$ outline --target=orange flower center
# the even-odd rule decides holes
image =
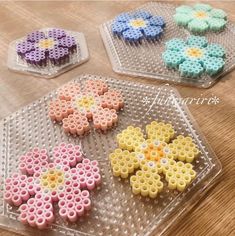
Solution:
[[[164,153],[163,148],[165,148],[161,145],[157,147],[155,146],[151,143],[143,150],[143,154],[145,155],[146,160],[157,161],[161,161],[159,160],[165,156]]]
[[[49,39],[42,39],[38,42],[38,46],[42,49],[50,49],[54,47],[55,43],[55,41],[51,38],[47,38]]]
[[[62,171],[60,170],[54,169],[50,169],[42,175],[40,179],[41,185],[44,189],[45,188],[52,190],[55,190],[61,185],[64,183],[64,175]]]
[[[135,19],[130,21],[130,25],[134,28],[136,28],[145,27],[146,25],[145,19],[144,21],[142,18],[138,18],[140,19]]]
[[[198,48],[188,48],[186,51],[186,53],[189,57],[198,58],[202,57],[203,56],[203,52],[202,49]]]
[[[195,17],[201,19],[208,17],[208,14],[204,11],[198,11],[195,13]]]

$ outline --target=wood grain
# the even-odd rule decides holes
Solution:
[[[4,117],[61,85],[79,74],[88,73],[114,77],[118,79],[122,79],[138,81],[157,85],[161,82],[138,78],[132,78],[125,76],[118,75],[113,72],[105,50],[99,33],[98,26],[105,21],[111,19],[119,13],[133,9],[144,2],[131,1],[73,2],[0,2],[0,9],[0,114],[0,118]],[[198,236],[203,235],[224,236],[235,235],[235,168],[234,161],[235,139],[235,127],[234,123],[235,113],[235,98],[234,94],[235,80],[235,71],[226,76],[212,88],[205,90],[177,85],[175,86],[183,97],[210,97],[214,95],[220,99],[219,104],[215,105],[189,105],[189,108],[198,124],[223,165],[223,175],[219,184],[214,187],[207,195],[204,199],[199,202],[195,208],[174,227],[170,234],[175,236],[188,235]],[[8,71],[6,63],[7,47],[10,42],[28,32],[40,28],[49,26],[66,28],[77,31],[81,31],[85,33],[87,40],[91,57],[88,63],[82,65],[54,79],[48,80],[37,78]],[[214,6],[226,10],[229,14],[229,19],[235,22],[235,5],[233,1],[210,2]],[[0,235],[4,236],[17,235],[3,230],[0,230]]]

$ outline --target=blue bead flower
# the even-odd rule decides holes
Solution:
[[[136,43],[140,42],[144,39],[151,40],[156,40],[161,36],[163,32],[163,28],[165,27],[165,22],[161,16],[154,16],[149,13],[145,11],[137,11],[139,12],[131,13],[123,13],[117,16],[114,21],[112,25],[112,30],[113,34],[118,36],[131,43]]]

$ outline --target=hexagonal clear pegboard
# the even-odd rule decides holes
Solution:
[[[89,60],[89,54],[87,46],[85,37],[83,33],[65,30],[66,34],[75,38],[77,45],[76,52],[70,55],[67,62],[60,65],[54,65],[48,61],[46,66],[38,66],[29,64],[18,55],[16,49],[16,45],[26,39],[26,37],[19,38],[13,41],[9,44],[8,53],[8,57],[7,62],[8,68],[14,71],[22,73],[29,74],[46,78],[53,78],[85,62]],[[37,31],[44,32],[46,36],[50,30],[54,28],[44,28]]]
[[[0,151],[1,155],[0,164],[0,226],[21,234],[42,236],[47,234],[49,236],[55,235],[114,236],[134,236],[161,235],[171,224],[175,224],[181,215],[186,213],[213,184],[221,171],[221,165],[203,137],[185,105],[180,104],[180,96],[177,91],[169,86],[154,86],[91,75],[84,75],[77,77],[74,81],[81,85],[88,79],[100,79],[106,82],[112,88],[121,90],[125,100],[124,109],[118,112],[119,120],[118,125],[106,133],[102,133],[91,129],[90,133],[83,137],[67,136],[63,131],[60,124],[53,123],[48,116],[48,102],[57,95],[57,90],[52,92],[2,120],[0,127]],[[18,213],[17,208],[10,206],[3,201],[4,180],[14,172],[18,170],[19,156],[35,146],[46,148],[50,151],[61,142],[77,144],[81,143],[86,156],[91,159],[97,159],[101,168],[102,184],[97,190],[90,192],[93,205],[92,210],[85,216],[81,218],[75,223],[68,223],[61,220],[55,207],[56,220],[50,229],[41,231],[23,225],[17,221]],[[198,175],[185,191],[181,193],[167,189],[164,181],[164,189],[155,200],[133,195],[128,181],[113,176],[108,158],[109,153],[117,147],[115,136],[129,125],[138,126],[142,129],[153,120],[168,122],[173,125],[177,135],[181,134],[191,136],[200,149],[201,154],[193,164]]]
[[[235,65],[235,53],[233,49],[235,46],[235,26],[230,22],[228,22],[225,30],[219,33],[213,33],[209,32],[205,35],[210,43],[218,43],[224,46],[226,50],[225,66],[222,72],[212,77],[204,74],[199,78],[196,79],[181,77],[178,70],[170,69],[165,66],[161,56],[165,49],[165,42],[173,38],[180,38],[185,39],[191,34],[183,28],[176,25],[172,16],[175,14],[176,5],[156,2],[151,2],[131,11],[142,10],[147,11],[154,15],[162,16],[166,22],[166,26],[163,35],[159,41],[153,43],[145,40],[139,45],[131,45],[126,43],[125,41],[114,36],[111,30],[111,26],[113,19],[100,25],[100,30],[105,47],[114,71],[118,73],[133,76],[138,76],[165,81],[204,88],[211,87],[215,82],[233,69]]]

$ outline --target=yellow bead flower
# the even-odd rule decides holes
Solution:
[[[169,189],[175,189],[182,192],[192,181],[196,177],[196,173],[193,169],[193,165],[191,164],[199,154],[199,150],[191,137],[187,136],[179,135],[175,138],[175,131],[172,125],[161,122],[154,121],[146,126],[146,137],[139,127],[128,126],[127,128],[117,135],[117,140],[119,148],[115,150],[109,156],[114,176],[118,176],[122,178],[127,178],[130,174],[130,186],[131,184],[133,194],[140,194],[147,197],[153,198],[157,197],[158,193],[162,191],[163,187],[163,179],[165,179]]]
[[[146,131],[148,139],[156,139],[160,141],[169,142],[172,137],[174,136],[174,132],[175,133],[172,125],[168,123],[169,124],[166,124],[162,122],[153,121],[153,122],[146,126]]]
[[[144,135],[139,127],[128,126],[127,129],[123,130],[120,134],[117,135],[117,139],[119,146],[119,148],[124,149],[131,151],[134,151],[141,143],[145,141],[144,136]]]
[[[197,157],[199,153],[199,150],[193,142],[192,138],[188,136],[186,137],[179,135],[176,139],[172,140],[174,141],[168,145],[169,148],[173,157],[173,159],[176,159],[180,161],[183,161],[191,163]]]
[[[134,152],[130,152],[127,150],[116,149],[113,153],[111,153],[109,157],[111,164],[114,176],[119,176],[123,178],[127,178],[129,174],[133,173],[135,169],[139,168],[139,162],[137,158],[136,157]]]
[[[182,161],[177,162],[173,160],[166,159],[162,159],[161,161],[162,171],[165,176],[165,178],[168,183],[168,188],[171,189],[176,189],[179,191],[184,191],[184,190],[188,184],[189,185],[192,180],[196,177],[196,173],[193,169],[193,167],[190,163],[186,163],[180,162]]]
[[[149,167],[146,166],[146,167],[142,169],[137,171],[135,175],[131,176],[130,181],[131,186],[132,188],[132,192],[135,194],[140,194],[145,197],[148,196],[151,198],[156,198],[157,194],[162,191],[163,187],[163,183],[159,174],[158,173],[157,169]]]

